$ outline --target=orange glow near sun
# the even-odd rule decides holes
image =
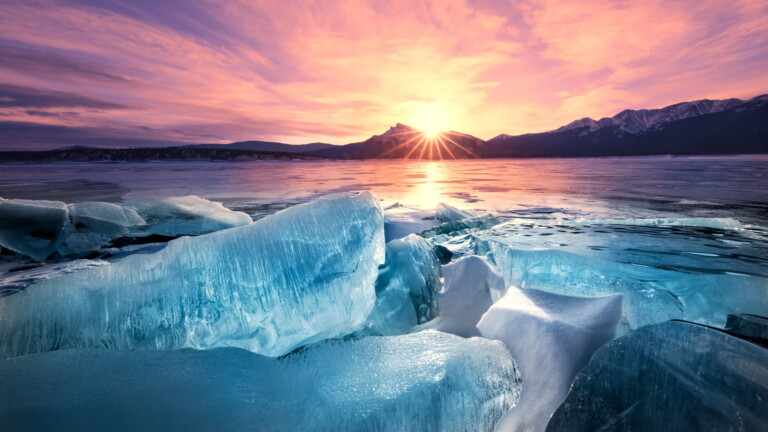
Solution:
[[[451,117],[443,105],[435,103],[415,103],[406,123],[423,132],[427,138],[434,139],[438,137],[441,132],[445,132],[452,129],[451,121]]]

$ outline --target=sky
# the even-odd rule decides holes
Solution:
[[[693,99],[749,98],[768,92],[768,3],[764,0],[595,1],[413,0],[324,1],[262,0],[154,0],[0,1],[0,149],[45,149],[68,145],[145,146],[261,140],[295,143],[324,142],[339,144],[361,141],[399,122],[423,129],[455,130],[485,139],[500,135],[548,131],[583,117],[602,118],[626,109],[655,108]]]

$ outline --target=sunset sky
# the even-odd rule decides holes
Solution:
[[[75,144],[140,145],[268,140],[296,143],[320,141],[340,144],[362,140],[399,122],[418,127],[458,130],[487,140],[496,135],[546,131],[582,117],[608,117],[626,108],[656,108],[682,101],[707,98],[748,98],[768,92],[768,3],[764,1],[555,1],[447,0],[293,1],[289,0],[221,1],[170,0],[0,1],[0,149],[49,148]]]

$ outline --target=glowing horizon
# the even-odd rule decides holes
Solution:
[[[222,143],[252,139],[293,143],[324,142],[343,144],[365,140],[399,121],[425,132],[433,141],[424,150],[445,151],[439,143],[446,131],[459,131],[487,140],[497,135],[548,131],[584,117],[599,119],[626,109],[658,108],[678,102],[701,99],[748,98],[768,92],[768,4],[754,0],[741,0],[726,4],[716,1],[594,1],[575,4],[546,0],[518,3],[496,0],[300,2],[280,0],[236,1],[221,5],[199,0],[149,1],[37,0],[0,3],[0,118],[1,149],[58,147],[64,138],[76,143],[79,137],[131,147],[135,143]]]

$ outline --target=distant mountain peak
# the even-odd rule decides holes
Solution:
[[[398,122],[395,126],[390,127],[386,132],[378,136],[389,136],[398,134],[416,132],[420,132],[414,128],[404,124]]]
[[[729,110],[745,103],[746,102],[739,99],[714,100],[704,99],[690,102],[682,102],[658,109],[642,109],[636,110],[628,109],[624,110],[612,117],[606,117],[596,121],[588,117],[573,122],[550,132],[555,133],[577,130],[581,136],[588,134],[607,127],[613,127],[619,133],[639,134],[660,129],[672,122],[687,118]]]

